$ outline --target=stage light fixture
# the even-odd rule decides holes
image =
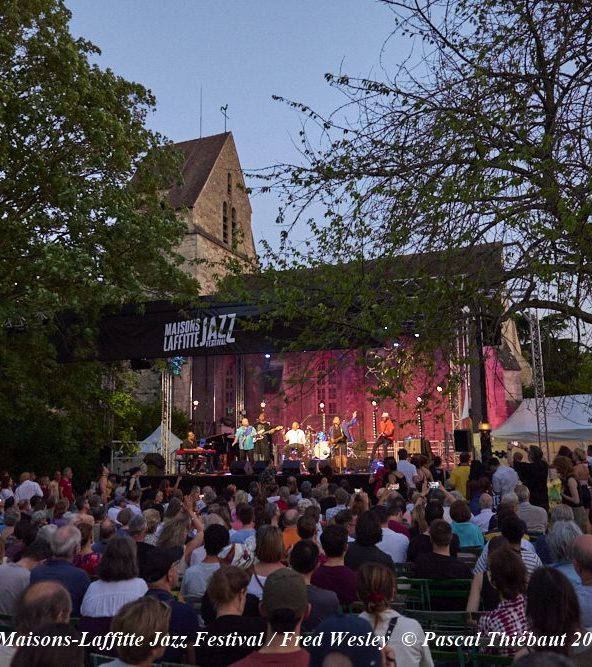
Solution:
[[[195,409],[197,408],[199,404],[199,400],[194,400],[193,403],[193,408]]]
[[[320,402],[319,405],[320,410],[323,411],[324,411],[325,406],[324,402]]]
[[[440,393],[444,392],[443,391],[443,387],[439,385],[436,388],[436,390]]]
[[[266,403],[267,402],[263,401],[260,404],[260,406],[263,410],[266,407]]]
[[[417,339],[418,337],[419,339],[420,335],[419,333],[415,333],[414,335]]]
[[[423,400],[419,395],[416,400],[417,400],[418,403],[422,403],[423,401]]]
[[[271,354],[267,353],[264,355],[265,359],[269,359],[271,358]]]

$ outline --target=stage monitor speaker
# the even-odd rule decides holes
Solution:
[[[231,474],[240,475],[249,475],[253,474],[253,469],[251,464],[247,461],[233,461],[230,468]]]
[[[472,445],[473,436],[471,431],[467,430],[455,429],[454,432],[454,448],[455,452],[467,452],[471,451]]]
[[[283,461],[282,468],[282,474],[287,475],[295,475],[300,473],[300,462],[296,461],[288,461]]]
[[[267,462],[265,461],[256,461],[254,464],[254,472],[255,474],[259,474],[265,470],[266,470],[267,466]]]

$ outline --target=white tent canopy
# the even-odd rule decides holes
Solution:
[[[548,440],[552,442],[559,441],[568,441],[577,442],[592,440],[592,394],[581,394],[546,398]],[[508,441],[515,440],[525,442],[538,442],[537,424],[535,408],[535,399],[524,399],[518,408],[506,422],[492,432],[494,438]]]
[[[151,435],[139,443],[140,445],[140,451],[142,454],[153,453],[160,453],[161,433],[161,425],[159,425]],[[172,451],[180,448],[182,441],[175,435],[171,432],[169,432],[170,443]]]

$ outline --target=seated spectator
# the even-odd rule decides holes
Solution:
[[[84,570],[91,577],[96,575],[101,556],[92,550],[92,545],[93,526],[85,522],[78,524],[81,535],[81,550],[76,556],[73,562],[75,566]]]
[[[105,518],[100,522],[98,540],[92,546],[92,551],[102,556],[107,547],[109,540],[116,536],[116,525],[112,520]]]
[[[409,544],[407,555],[407,562],[414,562],[419,554],[426,553],[432,553],[433,549],[432,543],[429,532],[429,527],[434,520],[443,519],[444,511],[442,503],[438,500],[431,500],[426,504],[425,513],[425,518],[428,527],[423,533],[412,538]],[[457,535],[453,534],[450,546],[450,552],[451,556],[456,557],[460,548],[459,540]]]
[[[382,539],[377,545],[380,550],[391,557],[394,563],[402,563],[406,561],[409,543],[409,539],[401,533],[397,533],[388,527],[390,516],[390,511],[383,505],[379,505],[374,507],[371,511],[375,513],[379,520],[381,525]]]
[[[534,550],[534,546],[528,540],[524,540],[525,528],[525,523],[514,514],[508,514],[503,521],[501,527],[501,535],[507,539],[513,549],[520,554],[529,576],[537,567],[541,567],[542,563]],[[483,572],[487,571],[488,563],[488,549],[489,543],[487,543],[478,559],[473,572]]]
[[[262,600],[265,583],[270,574],[278,570],[285,568],[283,561],[285,554],[284,545],[281,531],[277,527],[269,525],[263,525],[257,531],[255,555],[257,560],[253,568],[253,573],[246,591],[256,596]]]
[[[340,511],[334,518],[334,524],[345,527],[348,533],[348,543],[351,543],[355,541],[355,528],[357,521],[357,517],[354,517],[350,509]]]
[[[246,503],[239,503],[236,508],[236,514],[240,527],[232,532],[230,536],[230,542],[244,544],[248,538],[255,535],[256,531],[254,525],[254,511],[252,507]]]
[[[297,525],[299,514],[296,509],[288,509],[282,514],[283,526],[283,540],[284,548],[287,550],[296,543],[300,539],[297,532]]]
[[[515,492],[518,498],[519,504],[517,514],[526,523],[527,532],[532,533],[545,533],[547,529],[548,516],[546,510],[530,503],[530,491],[525,485],[520,484],[515,487]]]
[[[394,651],[397,664],[406,667],[431,667],[433,663],[429,648],[425,643],[425,636],[423,630],[418,622],[391,609],[391,604],[396,595],[396,580],[393,572],[388,568],[380,564],[368,563],[361,566],[357,574],[358,594],[364,605],[364,610],[359,617],[368,621],[373,631],[377,636],[388,638],[388,644]],[[406,641],[408,636],[414,636],[415,642]]]
[[[434,579],[438,580],[455,579],[470,579],[472,575],[469,566],[450,555],[450,545],[452,538],[451,526],[444,520],[434,520],[430,526],[430,536],[432,543],[432,552],[418,555],[415,561],[414,576],[421,579]],[[433,610],[449,610],[464,609],[466,602],[460,598],[451,599],[439,598],[432,603]]]
[[[572,546],[573,562],[574,568],[581,581],[574,584],[574,588],[579,601],[581,612],[581,623],[585,630],[592,630],[592,535],[581,535],[576,537]]]
[[[333,508],[337,505],[336,492],[339,487],[335,483],[330,483],[326,488],[326,494],[321,498],[319,503],[321,508],[321,512],[326,518],[326,513],[329,508]]]
[[[18,636],[26,637],[32,632],[49,623],[61,623],[68,624],[70,620],[72,609],[71,595],[60,583],[49,581],[44,581],[32,585],[25,589],[16,600],[13,613],[14,628]],[[9,667],[17,649],[16,645],[0,644],[0,667]]]
[[[233,566],[229,566],[215,572],[212,576],[204,599],[210,600],[215,610],[216,618],[207,624],[207,639],[202,642],[198,650],[200,667],[225,667],[245,657],[255,650],[256,646],[252,643],[233,646],[226,646],[213,640],[209,643],[209,637],[224,637],[234,633],[251,638],[258,638],[265,632],[267,624],[263,618],[246,615],[246,607],[248,598],[247,589],[250,577],[245,570]],[[202,605],[202,616],[205,611]],[[259,602],[256,598],[258,607]]]
[[[128,535],[135,543],[138,562],[139,566],[144,559],[149,558],[149,555],[155,547],[153,545],[145,543],[145,539],[147,532],[147,521],[142,513],[135,513],[130,520],[128,526]]]
[[[181,636],[194,637],[199,628],[199,621],[197,613],[191,605],[177,601],[171,592],[178,586],[178,576],[176,564],[183,556],[183,551],[181,547],[171,549],[153,548],[147,558],[141,573],[149,588],[146,596],[153,597],[168,605],[171,610],[169,634],[173,636]],[[171,646],[167,648],[163,656],[163,662],[195,664],[195,648],[192,641],[187,641],[187,649],[177,648]]]
[[[152,597],[146,596],[124,605],[113,619],[110,630],[114,632],[120,632],[124,635],[135,633],[145,639],[139,647],[130,642],[116,647],[118,659],[107,663],[103,663],[104,667],[121,667],[129,665],[148,667],[161,658],[164,654],[166,647],[157,642],[155,646],[151,646],[157,638],[161,638],[169,632],[171,610]]]
[[[526,601],[525,596],[527,572],[520,556],[510,546],[504,546],[492,552],[489,562],[489,571],[492,584],[500,596],[500,602],[496,609],[482,616],[479,621],[478,630],[486,636],[493,632],[502,633],[507,636],[520,636],[529,629],[526,614]],[[495,653],[499,655],[512,655],[516,653],[516,648],[496,645],[495,649],[485,649],[485,653]]]
[[[321,535],[320,541],[326,557],[326,561],[314,571],[311,578],[311,583],[319,588],[335,592],[340,603],[346,606],[357,600],[356,576],[353,571],[344,565],[344,557],[348,547],[348,536],[347,529],[343,526],[333,524],[326,527]]]
[[[30,582],[30,573],[33,568],[43,563],[46,559],[51,557],[51,551],[47,543],[40,540],[36,540],[22,551],[20,559],[16,563],[10,562],[0,565],[0,614],[9,615],[13,615],[13,610],[16,600],[21,593],[26,589]]]
[[[193,553],[198,547],[202,545],[205,528],[201,519],[197,514],[190,515],[181,509],[175,516],[164,523],[163,528],[159,535],[156,545],[163,548],[172,548],[181,546],[184,550],[184,556],[178,564],[178,572],[182,577],[189,562],[193,564],[192,557]],[[192,529],[196,531],[195,537],[189,538],[189,534]],[[170,505],[175,498],[172,498]]]
[[[554,559],[551,553],[548,542],[548,535],[541,535],[536,540],[534,544],[536,552],[544,565],[548,565],[552,564]],[[551,526],[558,521],[573,521],[574,517],[573,510],[565,504],[559,504],[552,509],[550,515],[550,520]]]
[[[118,512],[116,517],[116,521],[118,525],[117,532],[118,537],[128,537],[128,525],[130,521],[134,514],[130,508],[126,506]]]
[[[82,640],[82,635],[78,630],[67,624],[61,623],[52,623],[35,628],[34,634],[40,641],[25,645],[18,649],[11,663],[11,667],[65,667],[85,667],[85,650],[80,644]],[[55,638],[56,642],[41,643],[43,638]]]
[[[495,532],[500,530],[501,523],[506,516],[513,515],[517,516],[519,504],[517,495],[513,492],[505,495],[503,499],[499,502],[496,513],[491,518],[489,526],[489,532]],[[524,531],[526,534],[526,524],[524,524]]]
[[[14,536],[14,531],[16,524],[20,522],[21,515],[19,510],[13,507],[5,510],[4,517],[4,527],[0,535],[5,547],[9,547],[16,539]]]
[[[217,525],[211,525],[204,531],[204,545],[206,554],[204,559],[187,569],[183,577],[181,589],[183,596],[191,596],[197,598],[202,598],[207,588],[210,579],[214,572],[220,568],[221,561],[219,555],[222,550],[230,543],[229,531],[225,526]]]
[[[479,498],[480,513],[470,518],[471,522],[479,528],[483,534],[488,532],[491,520],[494,514],[493,508],[493,498],[490,494],[484,493]]]
[[[517,658],[529,653],[540,651],[550,651],[556,654],[568,656],[575,639],[582,630],[580,620],[580,612],[579,603],[573,587],[567,578],[558,570],[551,568],[541,567],[532,574],[527,587],[526,598],[526,613],[530,631],[537,638],[547,638],[565,635],[565,639],[552,645],[548,642],[542,641],[540,647],[534,646],[528,650],[524,649],[517,653]],[[589,660],[581,664],[590,664]]]
[[[135,545],[128,537],[115,537],[110,542],[102,557],[97,570],[98,580],[91,583],[84,597],[81,607],[81,629],[88,630],[92,635],[101,634],[101,630],[108,630],[111,618],[115,616],[124,605],[143,596],[147,590],[146,582],[139,577]],[[97,619],[92,621],[86,619]]]
[[[307,597],[310,607],[310,614],[302,621],[302,630],[307,631],[313,630],[324,618],[337,613],[339,608],[339,601],[336,593],[317,587],[311,583],[311,577],[317,566],[319,557],[319,548],[313,541],[303,539],[294,546],[290,553],[290,567],[301,575],[306,585]]]
[[[64,515],[65,515],[69,508],[68,500],[63,499],[59,499],[55,504],[53,513],[53,517],[51,523],[57,527],[61,527],[67,524],[67,521]]]
[[[144,540],[145,543],[155,546],[157,541],[156,531],[161,521],[161,513],[156,509],[151,508],[144,511],[144,515],[147,523],[146,534]]]
[[[263,665],[283,665],[293,667],[309,667],[309,653],[298,645],[302,622],[309,610],[305,583],[301,576],[289,568],[285,568],[272,572],[265,580],[260,611],[267,620],[266,644],[259,650],[234,663],[234,667],[259,667]]]
[[[317,523],[314,517],[309,514],[306,514],[299,517],[297,524],[297,533],[300,540],[308,540],[317,541]]]
[[[576,538],[582,535],[580,528],[574,521],[561,521],[553,524],[550,529],[547,538],[548,543],[553,559],[552,567],[562,572],[570,581],[574,585],[581,583],[581,580],[574,567],[573,560],[573,549]]]
[[[13,534],[14,540],[10,546],[6,548],[5,555],[9,562],[16,562],[20,557],[22,551],[34,541],[38,530],[32,524],[30,520],[29,521],[21,519],[14,528],[14,532]]]
[[[312,643],[308,650],[310,654],[310,667],[346,667],[395,664],[394,656],[386,656],[391,649],[387,646],[383,654],[378,646],[343,642],[336,642],[331,639],[340,632],[348,633],[344,636],[360,637],[372,636],[372,628],[366,620],[358,616],[342,614],[325,619],[316,629]]]
[[[340,487],[336,489],[335,494],[336,505],[327,509],[325,513],[325,520],[328,522],[334,519],[335,515],[342,510],[347,509],[350,497],[348,492]]]
[[[498,592],[493,586],[489,575],[488,574],[490,561],[493,554],[497,549],[511,547],[507,539],[501,535],[492,538],[488,544],[488,554],[487,571],[475,571],[473,575],[469,597],[467,604],[466,610],[471,612],[484,611],[491,611],[495,610],[500,602],[500,597]],[[516,554],[520,555],[518,551],[514,550]]]
[[[35,583],[49,580],[58,581],[69,591],[72,601],[72,613],[78,617],[82,601],[90,584],[90,578],[86,572],[74,566],[73,561],[80,551],[81,535],[79,529],[72,525],[67,525],[56,529],[50,538],[50,546],[53,556],[44,563],[31,570],[30,582]]]
[[[404,522],[403,516],[406,510],[406,506],[403,498],[394,498],[393,500],[388,502],[386,505],[389,515],[388,527],[396,533],[400,533],[409,539],[411,538],[411,533],[408,526]]]
[[[485,542],[482,531],[471,522],[471,514],[469,506],[467,502],[463,500],[457,500],[452,503],[450,508],[451,526],[452,532],[458,536],[461,548],[482,547]]]
[[[346,566],[353,570],[357,570],[361,565],[367,562],[372,562],[381,563],[394,571],[394,563],[391,557],[379,549],[376,545],[382,540],[382,530],[378,516],[374,512],[367,511],[360,515],[356,524],[356,538],[355,542],[351,543],[345,555],[344,561]]]

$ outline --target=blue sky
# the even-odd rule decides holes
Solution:
[[[71,28],[74,35],[86,37],[102,49],[100,64],[127,78],[142,83],[157,96],[157,111],[149,120],[150,126],[176,142],[199,136],[199,109],[200,85],[203,89],[203,135],[223,132],[224,120],[218,109],[228,103],[229,129],[233,131],[244,171],[259,169],[275,163],[296,161],[298,157],[294,145],[301,122],[296,112],[270,98],[275,94],[303,102],[320,111],[330,111],[341,102],[341,97],[325,83],[324,72],[342,69],[351,75],[374,75],[381,79],[381,49],[394,24],[388,8],[373,0],[65,0],[73,14]],[[254,235],[257,242],[263,237],[273,241],[279,233],[275,224],[278,202],[273,195],[252,197]],[[382,64],[389,68],[401,60],[401,45],[392,40],[382,59]]]

